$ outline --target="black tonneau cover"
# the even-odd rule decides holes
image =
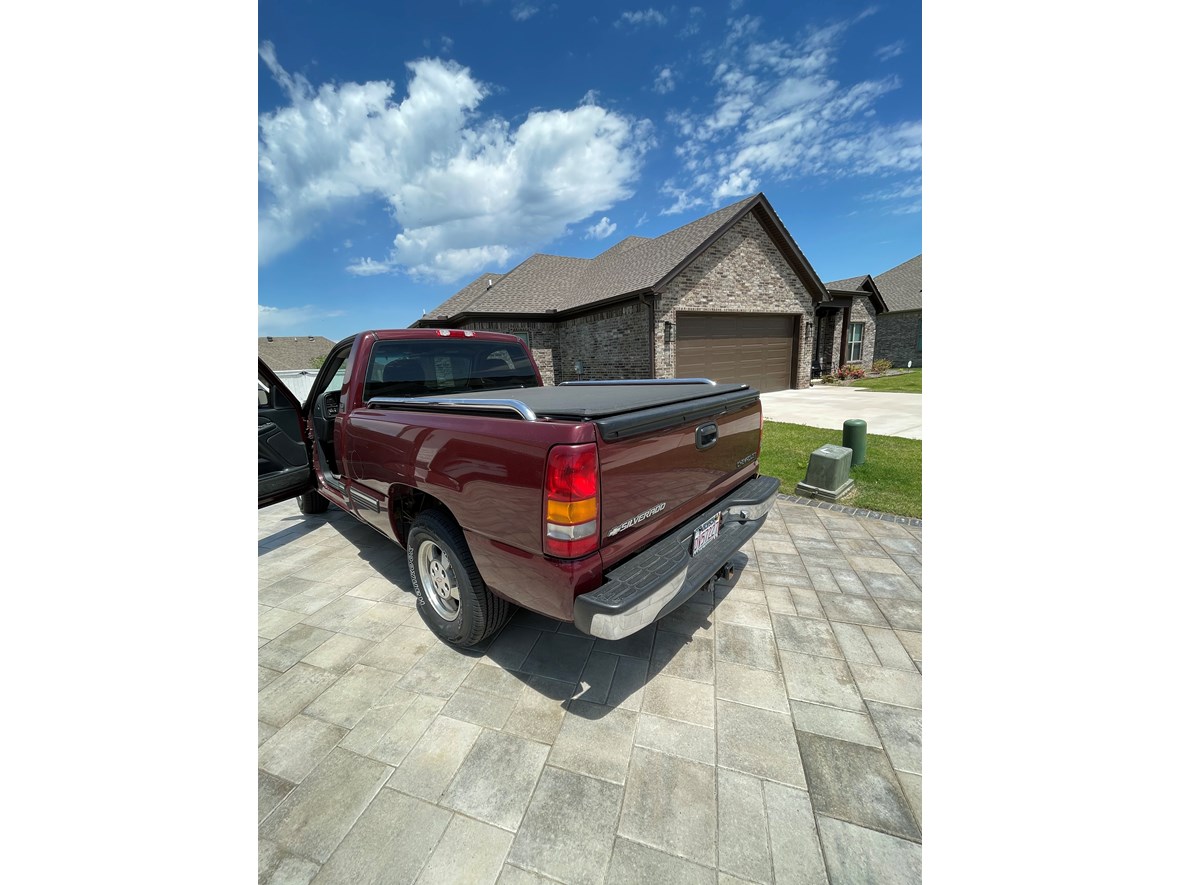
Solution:
[[[526,420],[552,419],[594,421],[603,440],[618,440],[744,409],[758,401],[759,392],[744,384],[678,383],[639,381],[634,383],[616,382],[589,383],[552,387],[514,388],[453,393],[443,397],[373,398],[368,405],[373,407],[431,411],[459,411],[522,418]]]
[[[508,398],[522,402],[534,411],[538,417],[583,420],[598,420],[660,406],[666,406],[738,392],[745,392],[756,398],[759,393],[742,384],[635,384],[578,385],[507,389],[449,394],[447,399],[469,399]]]

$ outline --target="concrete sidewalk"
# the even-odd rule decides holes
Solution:
[[[922,394],[882,392],[832,385],[818,385],[804,390],[784,390],[761,394],[764,415],[766,420],[842,430],[844,420],[860,418],[866,421],[867,433],[918,439],[922,439]]]
[[[734,560],[735,575],[638,634],[616,642],[593,639],[559,622],[521,611],[494,640],[462,653],[438,641],[418,616],[402,549],[334,507],[321,516],[301,516],[291,501],[258,512],[258,877],[260,885],[359,883],[677,883],[919,883],[922,857],[922,527],[780,501],[763,528]]]

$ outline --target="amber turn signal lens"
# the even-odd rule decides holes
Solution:
[[[565,525],[574,525],[594,520],[597,515],[597,498],[575,501],[562,501],[550,499],[547,503],[547,522]]]

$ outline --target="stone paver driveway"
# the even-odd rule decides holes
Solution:
[[[555,621],[522,612],[486,647],[463,654],[438,641],[419,619],[402,550],[339,510],[304,518],[291,502],[259,511],[259,883],[562,883],[919,882],[921,869],[921,528],[782,501],[738,561],[735,576],[636,636],[617,642],[597,641]]]

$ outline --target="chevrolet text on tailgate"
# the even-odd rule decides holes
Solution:
[[[296,497],[303,514],[318,513],[335,504],[404,547],[421,617],[439,637],[457,646],[474,645],[503,627],[517,606],[566,622],[593,636],[616,640],[636,632],[681,605],[729,567],[729,560],[762,526],[778,492],[778,479],[758,475],[762,418],[758,392],[742,384],[718,384],[706,379],[576,382],[544,387],[532,356],[516,336],[459,330],[397,330],[362,332],[337,344],[321,368],[304,405],[259,361],[259,507]]]

